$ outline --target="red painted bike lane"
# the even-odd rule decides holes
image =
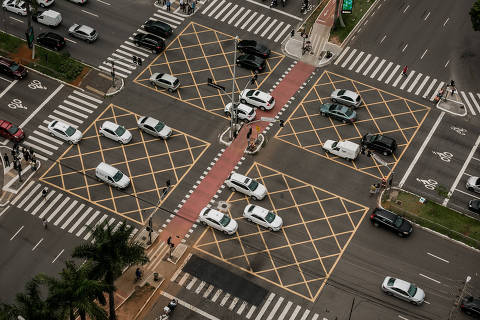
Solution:
[[[160,239],[166,241],[169,236],[172,236],[173,243],[177,244],[183,239],[197,219],[200,212],[208,204],[242,157],[247,146],[246,131],[249,126],[244,126],[234,141],[224,152],[218,160],[179,210],[176,215],[167,226],[160,235]],[[274,109],[267,112],[257,111],[257,118],[262,116],[275,117],[278,113],[288,101],[299,89],[315,69],[315,67],[301,62],[298,62],[279,84],[271,94],[275,97],[276,103]],[[259,122],[260,131],[264,130],[268,124],[267,122]]]

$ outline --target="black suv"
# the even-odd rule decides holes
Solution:
[[[245,54],[247,55],[241,55],[241,56],[237,58],[237,65],[254,71],[257,72],[261,72],[265,70],[265,61],[264,59],[254,55],[250,54]]]
[[[413,228],[410,222],[406,220],[394,213],[380,208],[375,208],[370,216],[371,221],[374,226],[378,227],[382,226],[396,233],[401,237],[409,236],[412,232]]]
[[[42,33],[37,36],[37,43],[38,43],[50,49],[58,51],[65,47],[66,43],[64,38],[61,36],[55,33],[51,32],[46,32],[48,33]]]
[[[270,49],[254,40],[241,40],[237,45],[238,50],[242,52],[252,54],[258,56],[262,58],[267,58],[270,54]]]
[[[151,34],[150,34],[139,33],[134,36],[134,40],[133,41],[135,45],[147,48],[151,50],[152,52],[157,53],[161,52],[165,47],[165,44],[162,38],[159,37]]]
[[[392,154],[396,151],[397,147],[397,143],[396,143],[395,139],[385,136],[381,134],[367,134],[362,137],[361,144],[370,149],[372,149],[382,153],[383,155],[387,156]]]
[[[464,297],[460,306],[461,310],[468,315],[470,315],[480,319],[480,298],[475,298],[471,296],[466,296],[468,297]]]
[[[171,26],[165,23],[160,21],[149,20],[145,22],[144,27],[146,31],[162,37],[167,38],[171,35],[173,31]]]

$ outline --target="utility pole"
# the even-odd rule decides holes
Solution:
[[[32,24],[31,14],[30,7],[30,1],[26,1],[25,4],[26,4],[27,22],[27,30],[26,35],[27,39],[27,43],[32,50],[32,61],[35,57],[35,53],[34,34]]]
[[[234,95],[236,82],[235,84],[236,74],[236,66],[237,48],[238,36],[236,36],[234,40],[234,58],[233,71],[232,90],[232,94],[231,98],[232,102],[231,116],[230,127],[230,141],[233,141],[234,137],[234,130],[237,130],[236,129],[237,107]]]
[[[343,1],[341,0],[336,0],[335,19],[339,19],[341,27],[344,28],[345,28],[345,26],[342,16],[342,14],[338,12],[341,10],[339,10],[340,6],[340,1]]]

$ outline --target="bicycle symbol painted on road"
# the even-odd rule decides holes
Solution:
[[[451,126],[450,129],[451,129],[457,133],[464,136],[466,135],[467,131],[466,129],[460,128],[455,126]]]
[[[14,109],[27,109],[27,107],[23,105],[21,100],[17,99],[13,99],[8,105],[9,108]]]
[[[38,80],[32,80],[32,81],[29,85],[28,83],[28,87],[35,90],[36,89],[42,89],[46,90],[48,88],[44,86],[43,87],[40,81]]]
[[[433,153],[434,154],[438,156],[442,161],[449,162],[453,159],[453,154],[449,152],[440,152],[432,151]]]
[[[435,180],[431,179],[417,179],[419,178],[415,179],[419,182],[423,183],[425,187],[426,188],[430,190],[435,190],[437,188],[438,184],[439,183]]]

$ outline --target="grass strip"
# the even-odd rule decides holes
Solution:
[[[343,29],[341,26],[338,19],[336,20],[334,25],[331,30],[329,41],[336,43],[341,44],[354,28],[374,2],[374,0],[354,0],[353,8],[352,13],[348,14],[342,14],[342,16],[345,26]],[[343,0],[340,0],[340,7]]]

